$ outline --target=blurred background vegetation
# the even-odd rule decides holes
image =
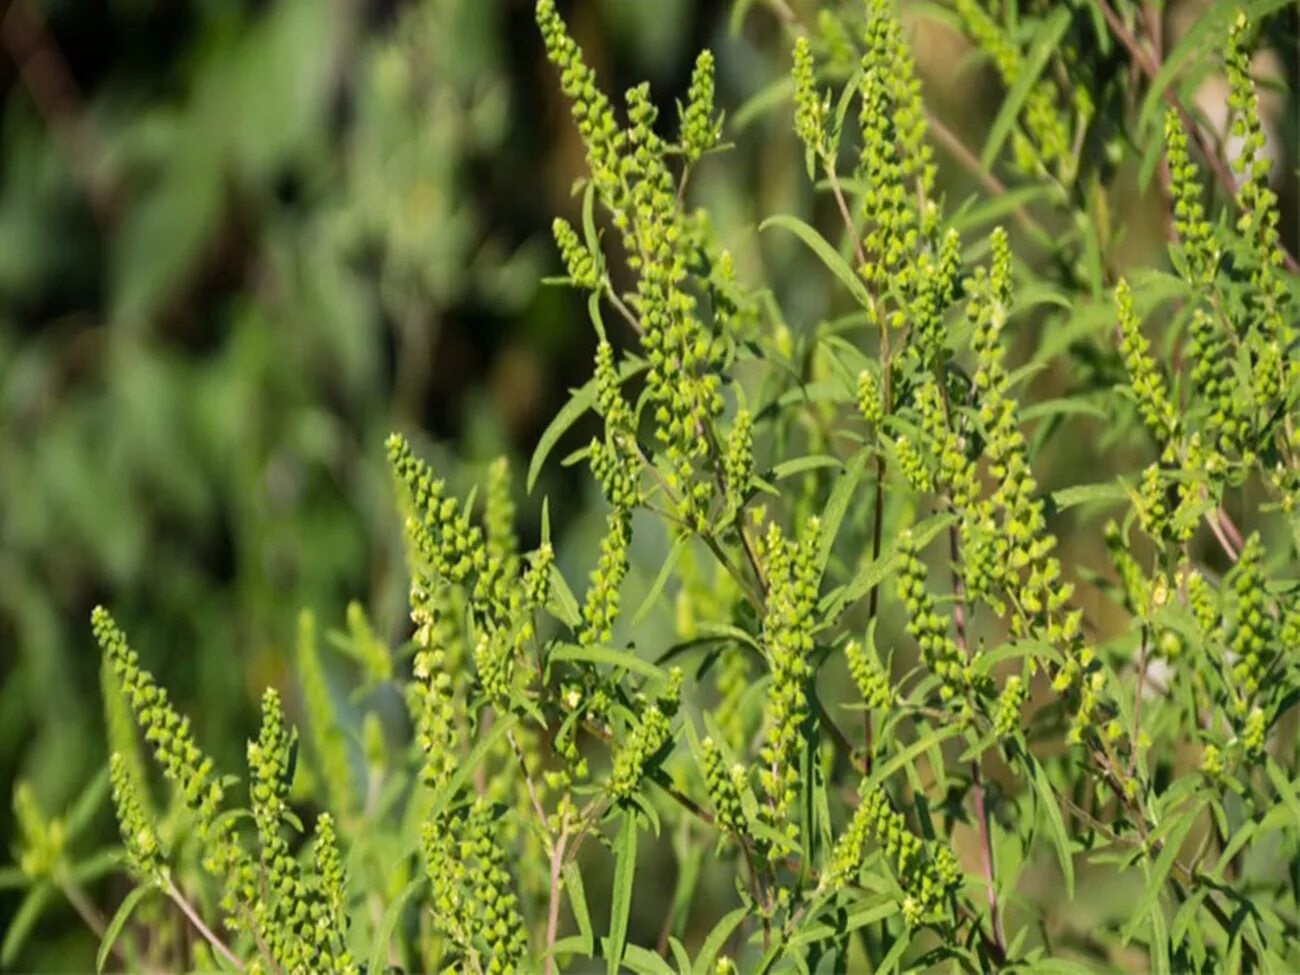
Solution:
[[[377,633],[396,645],[405,633],[405,572],[381,440],[394,427],[414,435],[458,489],[505,453],[520,474],[536,439],[571,387],[587,381],[594,343],[584,304],[569,291],[538,284],[560,268],[548,235],[552,215],[577,216],[582,154],[524,0],[8,0],[0,26],[0,797],[25,779],[42,810],[63,811],[106,762],[98,658],[87,623],[92,605],[106,602],[224,768],[236,768],[262,686],[289,684],[297,609],[310,606],[327,627],[342,627],[349,600],[365,605]],[[563,8],[608,91],[646,79],[670,119],[700,46],[715,49],[731,152],[706,162],[691,181],[691,200],[708,205],[743,279],[770,283],[793,330],[834,312],[825,279],[789,235],[757,237],[758,220],[777,211],[809,214],[815,203],[790,126],[787,41],[763,4],[697,0],[586,0]],[[911,19],[928,103],[961,139],[978,149],[1001,90],[958,33],[920,4]],[[560,496],[551,517],[569,578],[582,579],[600,535],[601,511],[585,472],[550,463],[531,498],[519,491],[525,548],[535,543],[542,495]],[[22,968],[85,968],[95,943],[66,904],[47,909],[20,959]],[[1159,209],[1128,180],[1114,182],[1112,204],[1129,221],[1124,260],[1151,260],[1164,244]],[[1274,104],[1284,213],[1295,213],[1296,112]],[[978,177],[940,148],[941,180],[952,207],[980,187]],[[1275,72],[1295,72],[1295,15],[1276,18]],[[0,932],[8,928],[22,891],[0,890]],[[1191,1],[1170,8],[1171,31],[1204,6]],[[108,842],[112,815],[102,807],[88,828]],[[1053,450],[1047,464],[1087,464],[1077,451]],[[13,812],[0,803],[0,836],[14,836]],[[103,906],[115,899],[103,881],[91,889]],[[583,444],[592,430],[578,426],[565,443]]]

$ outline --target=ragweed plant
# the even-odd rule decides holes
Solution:
[[[344,707],[304,616],[297,662],[303,748],[274,689],[248,751],[248,791],[222,775],[104,610],[92,622],[113,679],[111,787],[134,888],[103,938],[126,961],[282,972],[405,969],[674,971],[1033,970],[1284,971],[1298,966],[1300,835],[1296,737],[1300,451],[1294,276],[1268,174],[1245,15],[1225,20],[1224,50],[1205,57],[1231,90],[1232,159],[1186,107],[1182,88],[1133,34],[1149,5],[955,3],[942,22],[963,29],[1009,89],[981,159],[958,147],[995,195],[989,202],[955,206],[940,189],[936,148],[956,139],[928,110],[908,25],[889,0],[829,6],[805,23],[795,6],[772,4],[788,40],[790,146],[838,222],[823,230],[792,214],[769,217],[763,234],[794,234],[818,264],[835,318],[790,322],[763,280],[748,278],[687,186],[695,167],[726,166],[712,54],[699,56],[672,135],[647,84],[609,95],[551,0],[538,0],[535,19],[585,154],[581,227],[554,221],[562,284],[585,294],[598,341],[592,376],[539,439],[527,486],[578,417],[592,413],[597,432],[566,461],[587,464],[602,496],[602,535],[583,565],[551,535],[548,498],[537,538],[517,526],[515,481],[505,460],[489,467],[483,492],[460,497],[402,434],[386,443],[411,579],[408,641],[392,654],[354,607],[344,636],[358,688]],[[1126,148],[1087,158],[1122,127],[1169,218],[1153,267],[1121,266],[1106,214]],[[22,873],[66,886],[65,835],[20,796]],[[187,937],[149,938],[127,920],[151,891],[167,896],[186,920]],[[693,910],[704,850],[727,892],[723,910]],[[125,712],[129,711],[173,796],[159,803]],[[669,846],[680,877],[670,897],[645,849]],[[1043,471],[1051,450],[1077,453],[1068,483]],[[1118,74],[1147,81],[1125,95],[1103,78]],[[333,725],[355,707],[352,740]],[[1122,56],[1133,72],[1101,71]]]

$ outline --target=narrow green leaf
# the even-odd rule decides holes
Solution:
[[[69,840],[79,835],[102,805],[109,793],[109,774],[107,765],[91,778],[69,811],[64,822],[65,838]]]
[[[1050,194],[1053,189],[1048,185],[1035,185],[1011,189],[992,197],[973,196],[969,205],[963,205],[947,222],[947,226],[960,232],[976,230],[999,221],[1018,207],[1024,206]]]
[[[675,936],[669,936],[669,946],[673,954],[673,958],[677,965],[677,972],[681,975],[688,975],[692,970],[689,954],[679,938]]]
[[[897,971],[903,955],[911,943],[911,926],[904,926],[898,933],[895,940],[890,949],[882,960],[877,972],[886,975],[891,972]]]
[[[586,647],[568,643],[562,643],[557,645],[548,653],[548,661],[577,661],[600,664],[605,664],[631,671],[656,680],[667,680],[667,674],[660,668],[628,651],[624,651],[605,646],[590,646]]]
[[[839,459],[829,455],[808,455],[789,460],[776,465],[768,472],[768,476],[774,481],[783,479],[797,474],[816,469],[842,466]]]
[[[102,972],[108,957],[132,913],[146,895],[158,889],[153,884],[136,886],[126,896],[105,929],[96,957],[96,972]]]
[[[815,229],[803,221],[793,216],[783,214],[770,217],[760,224],[760,231],[774,226],[788,230],[800,238],[841,282],[862,306],[869,307],[871,299],[862,281],[836,249]]]
[[[9,926],[0,949],[0,964],[7,968],[11,968],[52,893],[53,887],[46,881],[39,881],[30,889],[9,921]]]
[[[614,843],[613,850],[615,861],[611,897],[610,930],[606,952],[608,975],[617,975],[626,939],[636,865],[638,827],[635,812],[627,811],[623,815],[619,833]]]
[[[581,613],[576,598],[564,577],[557,563],[552,563],[551,572],[550,600],[546,608],[558,619],[575,631],[581,624]]]
[[[513,714],[500,715],[480,737],[464,761],[457,764],[455,770],[447,781],[436,792],[426,815],[430,818],[440,815],[449,805],[466,781],[487,755],[518,722],[518,717]]]
[[[590,956],[594,949],[594,934],[586,898],[585,889],[580,870],[576,862],[571,862],[565,866],[563,874],[565,887],[568,896],[570,907],[579,931],[582,954]]]
[[[1283,770],[1279,767],[1274,759],[1270,756],[1266,763],[1266,774],[1293,817],[1293,827],[1300,830],[1300,801],[1297,797],[1294,783],[1288,780]]]
[[[573,391],[570,399],[557,413],[543,432],[534,450],[529,466],[527,478],[527,490],[531,493],[541,469],[547,457],[563,434],[589,409],[594,405],[596,398],[596,384],[593,378],[581,387]]]
[[[596,386],[594,378],[581,387],[572,391],[570,399],[559,411],[544,430],[535,448],[530,462],[527,479],[527,490],[531,493],[543,464],[561,437],[596,403]],[[620,382],[646,369],[648,364],[643,360],[630,358],[623,362],[619,370]]]
[[[635,944],[628,944],[624,947],[621,962],[621,966],[639,975],[675,975],[672,968],[663,957],[648,949]]]
[[[77,862],[69,871],[69,878],[79,885],[93,882],[121,868],[124,859],[121,847],[108,847],[100,850]]]
[[[1071,7],[1066,3],[1057,6],[1038,31],[1014,84],[1007,94],[992,124],[980,160],[982,168],[988,170],[1002,148],[1029,96],[1069,25],[1071,17]]]
[[[1058,509],[1062,510],[1082,504],[1093,502],[1121,502],[1128,499],[1128,495],[1123,486],[1117,483],[1099,483],[1070,487],[1054,492],[1052,498]]]
[[[1121,931],[1121,942],[1127,943],[1139,927],[1151,921],[1160,913],[1156,901],[1164,885],[1182,844],[1195,821],[1203,803],[1196,803],[1187,811],[1178,815],[1165,833],[1161,851],[1150,871],[1142,894],[1131,910],[1129,919]]]
[[[426,878],[422,876],[409,882],[388,906],[375,930],[375,934],[372,942],[368,972],[384,972],[388,966],[388,951],[391,940],[406,905],[426,883]]]
[[[548,950],[543,953],[542,958],[546,957],[579,954],[590,955],[590,951],[585,948],[583,936],[579,935],[571,935],[556,941]]]
[[[934,728],[920,738],[897,753],[886,762],[880,764],[873,770],[869,778],[870,783],[878,784],[883,782],[898,769],[909,763],[919,755],[944,741],[961,733],[962,729],[954,725]]]
[[[734,135],[739,133],[756,119],[769,110],[791,98],[794,90],[793,80],[789,74],[782,74],[746,100],[740,106],[732,117],[731,131]]]
[[[838,532],[849,505],[857,493],[868,454],[868,450],[859,450],[836,481],[821,516],[819,545],[816,560],[816,578],[820,581],[825,571]]]
[[[1047,776],[1045,768],[1032,756],[1025,754],[1023,757],[1030,780],[1044,811],[1063,878],[1066,884],[1067,898],[1072,900],[1074,895],[1074,875],[1070,842],[1053,787]]]
[[[749,915],[749,908],[741,907],[733,910],[724,916],[714,927],[705,939],[695,960],[692,971],[697,975],[712,975],[718,958],[727,941],[735,930]]]
[[[681,535],[675,540],[656,577],[648,591],[632,617],[631,624],[635,628],[651,610],[658,601],[669,578],[687,542],[687,536]]]

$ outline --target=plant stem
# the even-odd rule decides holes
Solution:
[[[213,948],[237,970],[242,973],[246,971],[245,966],[222,940],[208,927],[169,877],[164,882],[164,892],[180,909],[195,928]]]
[[[555,943],[558,925],[559,907],[561,892],[561,879],[567,834],[566,829],[562,829],[558,838],[552,846],[550,856],[550,885],[545,942],[544,975],[551,975],[555,967],[555,958],[550,952]]]

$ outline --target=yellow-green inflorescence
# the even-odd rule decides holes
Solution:
[[[189,719],[178,714],[172,706],[166,692],[140,664],[136,652],[129,647],[125,636],[105,609],[97,607],[92,614],[92,626],[97,640],[110,662],[136,718],[166,777],[177,786],[184,802],[194,815],[201,836],[211,830],[224,797],[224,789],[214,774],[213,762],[197,746],[191,733]]]
[[[552,225],[553,234],[569,277],[574,285],[580,288],[594,291],[600,287],[602,274],[598,261],[598,255],[593,255],[581,241],[572,226],[562,218],[556,217]]]
[[[114,752],[110,757],[110,779],[112,796],[129,869],[136,878],[142,881],[156,881],[167,859],[167,850],[144,806],[124,758],[120,753]]]
[[[721,830],[738,838],[748,834],[747,820],[743,806],[742,796],[747,784],[747,776],[744,766],[737,763],[728,768],[721,750],[711,737],[706,737],[701,743],[706,788],[714,809],[715,821]]]
[[[1232,595],[1227,644],[1230,653],[1230,707],[1238,719],[1243,718],[1260,693],[1262,681],[1276,651],[1277,643],[1276,624],[1268,604],[1266,585],[1267,581],[1262,564],[1263,548],[1259,535],[1253,532],[1246,540],[1230,579]]]
[[[1163,378],[1159,373],[1149,350],[1149,344],[1141,332],[1141,323],[1133,305],[1132,294],[1126,281],[1121,280],[1116,288],[1115,295],[1121,339],[1121,347],[1133,394],[1144,422],[1161,444],[1173,439],[1177,432],[1177,417]]]
[[[860,86],[862,146],[858,175],[865,187],[862,196],[862,214],[868,223],[863,242],[866,264],[858,270],[875,293],[895,291],[906,301],[918,285],[917,266],[913,258],[923,234],[928,234],[932,218],[920,215],[913,199],[919,195],[927,214],[933,213],[933,169],[929,148],[924,142],[925,126],[918,85],[891,0],[872,0],[868,5],[868,25]],[[898,307],[887,318],[889,326],[900,327],[907,316]]]
[[[721,121],[714,113],[714,59],[711,51],[703,50],[697,57],[687,95],[687,103],[681,115],[681,149],[688,162],[694,162],[717,145],[721,130]]]
[[[763,620],[762,643],[771,675],[767,708],[767,728],[759,754],[761,762],[759,780],[767,800],[760,808],[766,823],[793,841],[798,835],[797,825],[786,816],[798,793],[799,757],[808,711],[807,684],[812,672],[811,661],[817,592],[817,577],[814,558],[821,523],[815,518],[810,520],[798,541],[787,538],[775,522],[771,523],[762,549],[768,584],[766,612]],[[774,857],[780,853],[774,845],[771,852]]]
[[[919,556],[914,537],[909,530],[899,535],[898,544],[901,563],[897,582],[898,593],[908,612],[908,631],[918,643],[924,663],[940,680],[940,695],[944,701],[963,698],[973,679],[968,661],[949,632],[948,617],[940,615],[926,586],[927,571]]]
[[[895,695],[888,675],[871,650],[857,640],[850,640],[845,647],[845,653],[850,673],[859,689],[867,708],[875,710],[884,710],[894,701]]]
[[[710,448],[703,431],[722,411],[723,404],[716,364],[724,344],[720,336],[711,336],[698,317],[696,300],[687,286],[692,234],[679,206],[677,186],[666,162],[670,147],[653,129],[658,116],[645,84],[626,92],[627,129],[619,129],[609,103],[550,0],[538,0],[536,12],[549,59],[561,70],[561,82],[585,146],[593,184],[622,239],[629,266],[637,273],[636,291],[630,303],[636,314],[642,349],[649,364],[647,383],[655,424],[655,438],[663,449],[668,468],[667,477],[681,519],[698,530],[706,526],[710,480],[696,477],[695,464]],[[711,58],[698,63],[685,137],[688,156],[713,138],[708,93],[711,83]]]
[[[1185,266],[1188,277],[1197,285],[1208,286],[1216,274],[1220,257],[1212,226],[1207,218],[1201,199],[1202,192],[1196,166],[1189,157],[1187,136],[1177,113],[1172,107],[1165,116],[1166,157],[1173,203],[1173,221],[1179,243],[1177,252]]]
[[[425,820],[422,831],[423,847],[432,888],[433,923],[454,949],[450,954],[452,968],[496,973],[513,972],[522,966],[528,941],[505,851],[496,838],[497,814],[492,805],[480,797],[452,814]]]
[[[1283,351],[1292,347],[1297,335],[1294,317],[1287,309],[1289,295],[1282,273],[1284,259],[1278,228],[1278,198],[1269,185],[1269,163],[1258,98],[1251,74],[1247,38],[1251,26],[1243,13],[1238,13],[1230,30],[1224,57],[1229,86],[1228,106],[1232,117],[1231,132],[1240,142],[1240,150],[1232,164],[1239,175],[1237,200],[1240,211],[1235,227],[1242,241],[1235,258],[1249,271],[1252,286],[1250,309],[1258,340],[1254,381],[1272,398],[1300,377],[1300,364],[1293,357],[1284,366]]]
[[[805,149],[805,157],[809,178],[813,179],[819,165],[834,157],[838,149],[838,134],[830,128],[831,112],[830,93],[821,91],[816,85],[814,60],[810,42],[804,34],[795,39],[792,75],[794,84],[795,130]]]
[[[908,829],[903,815],[894,809],[883,789],[864,782],[860,790],[860,802],[853,816],[833,848],[828,869],[822,881],[822,889],[837,890],[856,880],[863,866],[867,843],[874,839],[892,869],[901,889],[901,907],[905,920],[914,925],[941,917],[947,899],[960,883],[960,871],[952,851],[942,842],[927,843]]]
[[[608,787],[610,795],[617,801],[627,800],[635,794],[649,765],[671,738],[671,723],[679,705],[682,672],[675,667],[670,673],[666,688],[654,701],[646,701],[636,711],[636,717],[615,752]]]

